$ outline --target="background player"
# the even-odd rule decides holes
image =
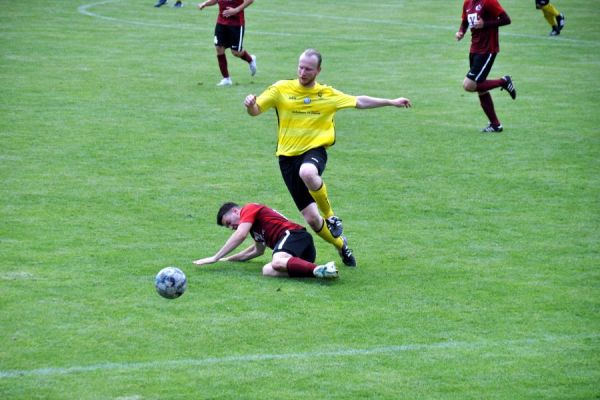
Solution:
[[[559,12],[554,6],[555,5],[550,4],[550,0],[535,0],[536,8],[541,10],[545,18],[552,28],[549,36],[555,36],[559,35],[565,24],[565,20],[564,15]]]
[[[338,271],[333,261],[319,266],[315,265],[316,251],[312,237],[303,226],[295,223],[269,207],[261,204],[250,203],[242,207],[234,203],[224,203],[217,213],[217,224],[235,231],[219,251],[214,256],[194,261],[195,265],[204,265],[214,263],[218,261],[243,261],[252,259],[263,254],[266,246],[273,249],[272,261],[263,267],[263,275],[270,276],[313,277],[329,279],[338,277]],[[250,233],[255,243],[239,253],[223,258],[242,243]]]
[[[500,132],[504,129],[495,112],[494,104],[489,90],[500,87],[507,90],[513,100],[516,98],[516,90],[510,76],[506,75],[499,79],[487,80],[487,76],[490,72],[499,49],[499,41],[498,28],[511,23],[510,18],[497,0],[465,0],[463,5],[461,26],[455,36],[457,41],[462,40],[468,27],[470,28],[472,37],[469,57],[470,69],[463,82],[464,90],[470,92],[478,92],[481,107],[489,120],[489,125],[482,130],[482,132]]]
[[[208,0],[198,4],[198,8],[201,10],[208,6],[212,6],[218,3],[219,7],[219,12],[216,23],[214,40],[218,63],[223,79],[216,85],[221,86],[231,86],[233,83],[229,73],[225,49],[230,48],[233,55],[247,62],[250,70],[251,76],[255,76],[257,69],[256,56],[249,54],[243,47],[243,42],[245,30],[245,24],[244,9],[253,3],[255,0]]]

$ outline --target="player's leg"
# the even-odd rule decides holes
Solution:
[[[486,133],[496,132],[500,132],[504,129],[498,118],[495,112],[495,109],[491,94],[488,92],[478,92],[481,107],[483,110],[489,121],[489,125],[481,130]]]
[[[257,69],[256,60],[256,56],[250,54],[243,48],[244,32],[245,28],[242,26],[240,27],[232,27],[232,29],[235,29],[237,37],[238,38],[237,43],[232,44],[231,48],[232,54],[236,57],[240,58],[248,63],[249,69],[252,77],[256,74]]]
[[[262,274],[265,276],[269,276],[278,277],[288,276],[287,270],[286,272],[284,272],[280,271],[273,268],[272,263],[267,263],[269,264],[264,265],[262,270]]]
[[[314,230],[317,235],[327,242],[332,244],[336,248],[346,265],[351,266],[355,266],[356,262],[351,251],[348,247],[344,237],[333,237],[318,209],[316,202],[309,192],[308,188],[299,176],[299,169],[303,162],[303,158],[298,156],[290,157],[280,156],[279,159],[280,170],[285,183],[298,209],[302,214],[306,223]]]
[[[334,238],[340,237],[343,233],[343,229],[342,220],[336,216],[334,214],[329,198],[326,185],[322,178],[322,175],[325,169],[327,161],[327,154],[324,148],[311,149],[301,156],[303,160],[298,173],[308,190],[311,196],[317,204],[319,209],[326,221],[328,228]]]
[[[556,8],[553,4],[548,3],[541,8],[544,15],[544,17],[551,26],[552,30],[550,33],[551,36],[556,36],[560,34],[560,32],[564,26],[565,21],[564,17]]]
[[[274,250],[271,264],[273,269],[279,272],[286,271],[290,277],[303,277],[336,278],[338,275],[338,271],[333,262],[320,266],[314,264],[316,253],[312,236],[307,232],[303,230],[301,231],[287,231],[285,236],[277,243]]]
[[[216,86],[232,86],[232,81],[228,69],[227,57],[226,56],[225,51],[228,46],[227,30],[226,26],[220,24],[216,24],[214,38],[214,42],[218,63],[219,68],[222,76],[222,80]]]
[[[552,27],[557,27],[557,18],[560,14],[553,4],[547,3],[549,4],[544,5],[541,9],[543,13],[544,17],[547,21]]]

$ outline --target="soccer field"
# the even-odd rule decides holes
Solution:
[[[154,6],[155,0],[0,1],[0,399],[600,399],[600,8],[597,0],[552,0],[567,19],[560,37],[548,37],[550,28],[531,0],[501,0],[513,23],[500,29],[500,51],[489,78],[511,74],[518,92],[516,102],[499,89],[492,92],[504,133],[480,134],[487,122],[476,95],[462,90],[471,36],[459,43],[453,38],[460,22],[461,0],[308,1],[258,0],[246,10],[245,49],[258,56],[258,73],[251,78],[246,64],[227,53],[234,86],[222,88],[212,39],[217,7],[198,11],[191,1],[181,9]],[[320,81],[352,95],[411,98],[412,109],[343,110],[336,115],[337,143],[330,150],[325,178],[335,211],[342,219],[359,267],[345,268],[334,249],[315,235],[319,263],[335,260],[341,272],[338,281],[266,278],[259,274],[271,253],[246,263],[221,263],[196,268],[191,260],[213,255],[231,233],[215,224],[217,208],[225,201],[262,202],[303,223],[282,180],[275,155],[276,117],[273,111],[252,119],[242,104],[247,93],[259,94],[274,81],[295,77],[298,54],[312,46],[324,54]],[[162,299],[154,290],[154,275],[169,264],[180,267],[188,277],[187,293],[175,300]]]

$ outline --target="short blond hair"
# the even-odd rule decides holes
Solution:
[[[322,60],[322,58],[321,54],[318,50],[311,48],[307,49],[300,55],[309,57],[313,56],[317,58],[318,62],[318,67],[320,68]]]

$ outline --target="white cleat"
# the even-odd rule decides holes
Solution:
[[[252,60],[249,64],[249,68],[250,70],[251,76],[254,76],[256,74],[257,70],[256,57],[255,55],[251,55]]]
[[[332,261],[323,265],[317,266],[313,271],[314,276],[318,278],[327,279],[333,279],[338,278],[339,274],[338,275],[338,270],[334,262]]]
[[[230,77],[226,77],[228,78],[224,78],[216,85],[219,86],[231,86],[233,83]]]

